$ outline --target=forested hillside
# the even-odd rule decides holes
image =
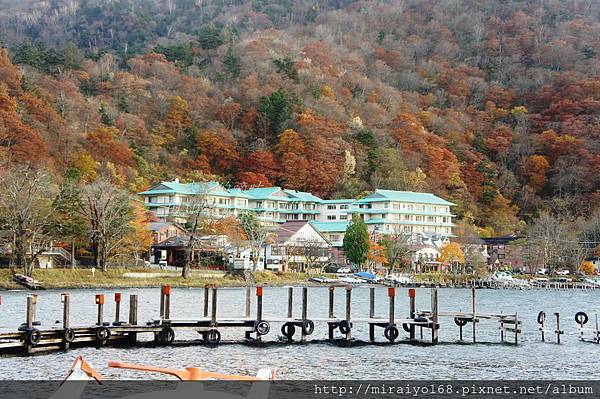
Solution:
[[[600,11],[599,1],[401,0],[378,1],[152,0],[1,0],[0,5],[0,37],[5,48],[0,52],[0,159],[4,162],[37,163],[49,168],[58,179],[75,170],[86,180],[105,173],[134,193],[157,181],[177,177],[189,180],[216,178],[226,183],[276,185],[305,190],[327,198],[358,196],[373,188],[431,191],[458,204],[453,213],[495,235],[519,230],[542,209],[561,207],[586,214],[600,205]]]

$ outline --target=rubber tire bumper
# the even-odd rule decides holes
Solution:
[[[538,324],[542,324],[542,322],[546,317],[546,315],[544,311],[540,311],[538,314],[537,318],[537,322]]]
[[[391,342],[398,338],[399,334],[399,332],[396,326],[394,326],[390,325],[385,328],[384,332],[384,336]]]
[[[349,321],[347,320],[341,320],[338,327],[340,331],[340,333],[345,334],[346,334],[350,333],[351,329],[351,325]]]
[[[107,328],[103,326],[98,328],[97,328],[95,332],[96,339],[98,343],[103,344],[107,342],[111,335],[111,331]]]
[[[291,340],[296,330],[294,324],[286,322],[282,325],[281,330],[282,335]]]
[[[313,321],[311,320],[304,320],[302,324],[302,329],[304,334],[307,335],[311,335],[314,331],[315,326]]]
[[[65,343],[70,343],[74,341],[76,335],[75,331],[71,328],[65,328],[63,332],[63,339]]]
[[[258,322],[258,320],[255,324],[255,330],[257,334],[261,336],[264,335],[268,334],[270,331],[270,324],[266,321],[262,321]]]
[[[215,345],[219,343],[221,339],[221,333],[216,329],[211,329],[205,333],[205,340],[208,344]]]
[[[578,324],[583,325],[585,325],[589,320],[588,316],[585,312],[581,311],[575,314],[575,320]]]
[[[40,342],[41,338],[41,333],[38,329],[32,328],[27,333],[27,341],[29,345],[34,346],[38,344]]]

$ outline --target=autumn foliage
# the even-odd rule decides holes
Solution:
[[[95,7],[93,2],[81,2],[72,10],[63,4],[47,10],[40,2],[29,2],[29,12],[10,12],[10,4],[0,18],[5,46],[0,52],[0,150],[2,163],[22,162],[43,164],[58,177],[73,169],[90,181],[99,173],[109,173],[132,193],[159,181],[183,176],[212,175],[232,185],[261,186],[281,185],[327,197],[353,197],[376,187],[432,192],[457,204],[452,212],[494,235],[514,232],[556,199],[570,198],[577,210],[599,208],[600,129],[599,28],[597,11],[586,8],[585,2],[553,2],[540,7],[533,2],[499,1],[476,5],[462,0],[450,7],[445,1],[325,2],[318,7],[303,1],[274,5],[267,2],[235,1],[178,2],[175,8],[150,0],[138,12],[125,0],[117,0],[112,7]]]

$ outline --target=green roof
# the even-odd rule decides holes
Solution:
[[[246,194],[255,199],[266,199],[270,197],[272,195],[281,190],[281,188],[277,187],[266,187],[264,188],[253,188],[245,191]]]
[[[453,206],[454,204],[430,193],[424,193],[408,191],[399,191],[378,189],[373,193],[355,202],[358,203],[363,203],[385,201],[392,201],[417,203]]]
[[[320,202],[323,200],[322,199],[318,197],[313,195],[312,193],[307,192],[295,191],[297,190],[284,189],[283,191],[289,195],[290,195],[298,199],[309,202]]]
[[[215,195],[229,197],[250,198],[244,191],[238,188],[227,189],[221,186],[219,182],[214,181],[204,182],[182,183],[172,181],[170,182],[162,182],[159,184],[146,191],[138,193],[140,195],[150,195],[171,194],[194,195],[204,193],[208,193]],[[219,188],[223,191],[212,192],[212,190],[218,189]]]
[[[348,226],[349,222],[323,222],[311,221],[310,223],[314,228],[320,232],[345,232]]]
[[[337,204],[352,203],[357,200],[353,199],[331,199],[329,200],[321,200],[321,203],[326,204]]]

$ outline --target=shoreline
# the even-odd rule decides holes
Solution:
[[[190,277],[186,279],[182,278],[179,271],[173,271],[138,269],[110,269],[106,272],[96,271],[93,275],[90,269],[36,269],[33,278],[39,283],[43,290],[59,289],[140,288],[158,288],[164,285],[169,285],[175,288],[203,288],[208,284],[216,284],[221,287],[243,287],[259,285],[270,286],[303,285],[311,286],[320,284],[308,281],[309,275],[302,273],[283,273],[261,272],[254,273],[255,282],[248,282],[241,276],[228,275],[224,272],[216,271],[193,270]],[[12,281],[13,270],[8,269],[0,269],[0,291],[8,291],[19,290],[36,291],[23,286]]]

